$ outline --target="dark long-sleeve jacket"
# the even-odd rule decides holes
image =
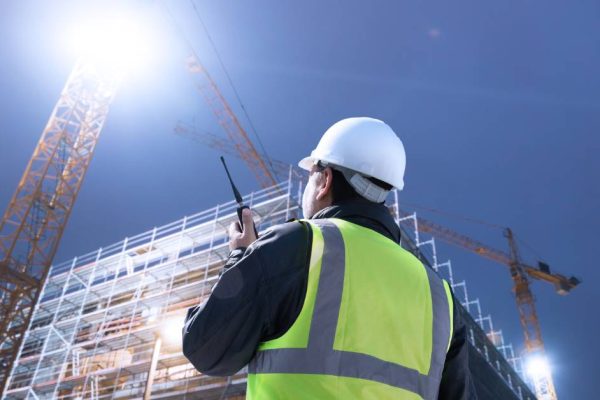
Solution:
[[[232,251],[224,268],[224,272],[206,302],[188,310],[183,333],[183,353],[198,371],[210,375],[228,376],[236,373],[251,360],[260,342],[271,340],[283,335],[295,321],[303,305],[307,285],[309,260],[312,243],[312,231],[308,225],[295,220],[272,228],[265,233],[247,249],[241,248]],[[468,354],[465,326],[455,305],[453,326],[454,330],[450,348],[447,354],[439,394],[439,399],[469,399],[470,376],[468,368]],[[317,213],[313,218],[339,218],[371,229],[399,243],[401,231],[385,206],[364,200],[353,201],[328,207]]]

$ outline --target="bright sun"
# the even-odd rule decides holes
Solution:
[[[113,15],[111,16],[100,16],[84,22],[75,28],[69,36],[70,46],[74,52],[86,62],[94,64],[98,68],[116,73],[123,73],[137,71],[149,64],[149,60],[153,55],[152,48],[153,32],[144,25],[141,20],[123,15]]]

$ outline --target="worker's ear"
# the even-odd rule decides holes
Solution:
[[[331,168],[327,166],[320,174],[320,178],[318,183],[316,199],[319,200],[323,200],[330,196],[331,196],[333,177],[333,173]]]

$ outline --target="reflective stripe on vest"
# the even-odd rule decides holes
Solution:
[[[354,352],[335,350],[334,343],[342,299],[346,264],[344,242],[340,229],[331,221],[322,219],[309,221],[320,228],[323,237],[324,247],[318,284],[308,339],[307,348],[283,348],[259,350],[249,365],[249,374],[267,374],[271,373],[325,375],[363,379],[381,383],[413,392],[425,399],[436,399],[451,333],[451,325],[447,290],[443,282],[430,268],[426,267],[432,302],[432,345],[430,363],[427,376],[416,370],[366,354]]]

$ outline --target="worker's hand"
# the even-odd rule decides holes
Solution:
[[[254,225],[251,210],[246,208],[242,210],[242,216],[243,228],[240,232],[239,222],[233,222],[230,224],[228,232],[229,236],[229,248],[232,250],[242,247],[246,248],[257,239],[257,238],[254,232]]]

